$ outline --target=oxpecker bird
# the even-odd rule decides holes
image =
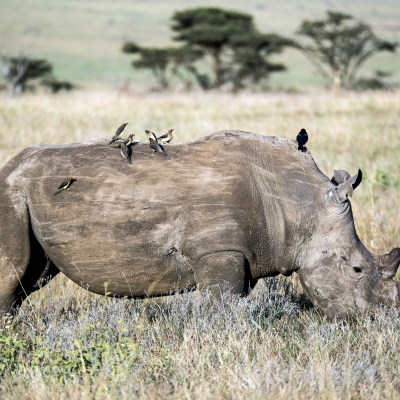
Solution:
[[[158,137],[158,141],[162,143],[162,144],[169,143],[172,141],[173,137],[172,132],[175,130],[171,128],[171,129],[168,130],[167,134],[161,135],[163,136]]]
[[[126,159],[127,160],[129,164],[133,164],[132,163],[130,155],[130,149],[124,142],[120,145],[121,147],[121,151],[122,157]]]
[[[167,154],[156,141],[151,138],[149,138],[150,143],[150,147],[152,148],[154,152],[158,152],[164,155],[165,156],[167,156]]]
[[[135,134],[130,134],[128,137],[123,143],[124,144],[127,146],[130,146],[133,140],[133,136],[135,136]]]
[[[132,144],[133,140],[133,136],[135,136],[134,134],[130,134],[127,139],[125,139],[122,143],[126,145],[126,146],[130,146]],[[121,143],[114,147],[115,148],[121,148]]]
[[[156,143],[158,141],[156,135],[152,132],[148,130],[145,130],[145,132],[149,139],[153,139]]]
[[[73,177],[69,177],[64,181],[62,182],[58,188],[59,189],[61,189],[55,193],[54,196],[60,193],[61,191],[66,190],[70,190],[69,187],[72,183],[72,182],[76,180],[77,179],[71,178]]]
[[[305,129],[303,127],[300,132],[299,132],[297,136],[298,150],[299,150],[303,151],[304,147],[308,140],[308,135]]]
[[[119,127],[118,128],[115,133],[111,141],[108,143],[109,145],[116,141],[117,139],[121,138],[123,132],[125,128],[128,123],[124,123]]]

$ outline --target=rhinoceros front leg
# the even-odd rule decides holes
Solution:
[[[224,291],[229,291],[234,294],[246,295],[249,288],[254,287],[255,281],[250,279],[248,267],[245,257],[241,253],[234,251],[213,253],[202,257],[197,263],[193,269],[196,283],[201,291],[209,291],[214,298],[220,299]]]

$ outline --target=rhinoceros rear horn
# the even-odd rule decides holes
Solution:
[[[395,275],[400,264],[400,248],[393,248],[389,253],[384,255],[378,256],[378,270],[384,277],[389,278],[393,278]]]
[[[351,197],[353,193],[357,186],[361,183],[362,179],[362,173],[360,169],[359,169],[357,174],[350,178],[349,175],[346,171],[334,171],[334,176],[331,181],[335,184],[335,182],[339,183],[335,188],[330,191],[333,199],[336,203],[341,203],[345,202],[348,196]]]
[[[334,176],[332,177],[331,182],[337,186],[343,183],[352,177],[350,175],[347,171],[343,170],[334,170]]]

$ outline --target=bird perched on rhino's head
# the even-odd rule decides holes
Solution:
[[[145,130],[145,132],[149,139],[153,139],[156,142],[158,142],[156,135],[152,132],[148,130]]]
[[[298,134],[296,139],[297,139],[298,146],[298,150],[299,150],[303,151],[304,147],[308,140],[308,135],[305,129],[303,127],[300,132]]]
[[[158,136],[158,141],[162,143],[162,144],[166,143],[170,143],[172,141],[173,137],[172,132],[175,130],[171,128],[172,129],[169,129],[167,133],[159,137]]]
[[[125,128],[128,123],[125,123],[118,127],[112,139],[108,144],[112,144],[114,142],[118,139],[121,138],[123,132]]]
[[[152,148],[154,152],[158,152],[164,155],[165,156],[167,156],[167,154],[162,148],[153,138],[149,138],[150,143],[150,147]]]

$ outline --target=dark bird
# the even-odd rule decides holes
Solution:
[[[173,137],[172,132],[175,130],[173,129],[172,128],[168,130],[167,134],[161,135],[163,136],[158,137],[158,141],[162,143],[162,144],[166,143],[170,143],[172,141]]]
[[[152,132],[148,130],[145,130],[145,132],[149,139],[153,139],[156,143],[158,141],[156,135]]]
[[[297,136],[298,150],[299,150],[303,151],[304,147],[308,140],[308,135],[305,129],[303,127],[300,132],[299,132]]]
[[[115,133],[111,141],[108,143],[109,145],[116,141],[117,139],[121,138],[123,132],[125,128],[128,123],[124,123],[119,127],[118,128]]]
[[[59,185],[58,189],[61,189],[55,193],[54,196],[60,193],[61,191],[66,190],[70,190],[69,187],[76,179],[72,178],[73,177],[69,177]]]
[[[150,147],[152,148],[154,152],[158,152],[164,155],[165,156],[167,156],[167,154],[156,141],[151,138],[149,138],[150,143]]]
[[[124,142],[120,144],[121,148],[121,151],[122,157],[126,159],[130,165],[131,164],[132,164],[130,153],[131,153],[130,149]]]

